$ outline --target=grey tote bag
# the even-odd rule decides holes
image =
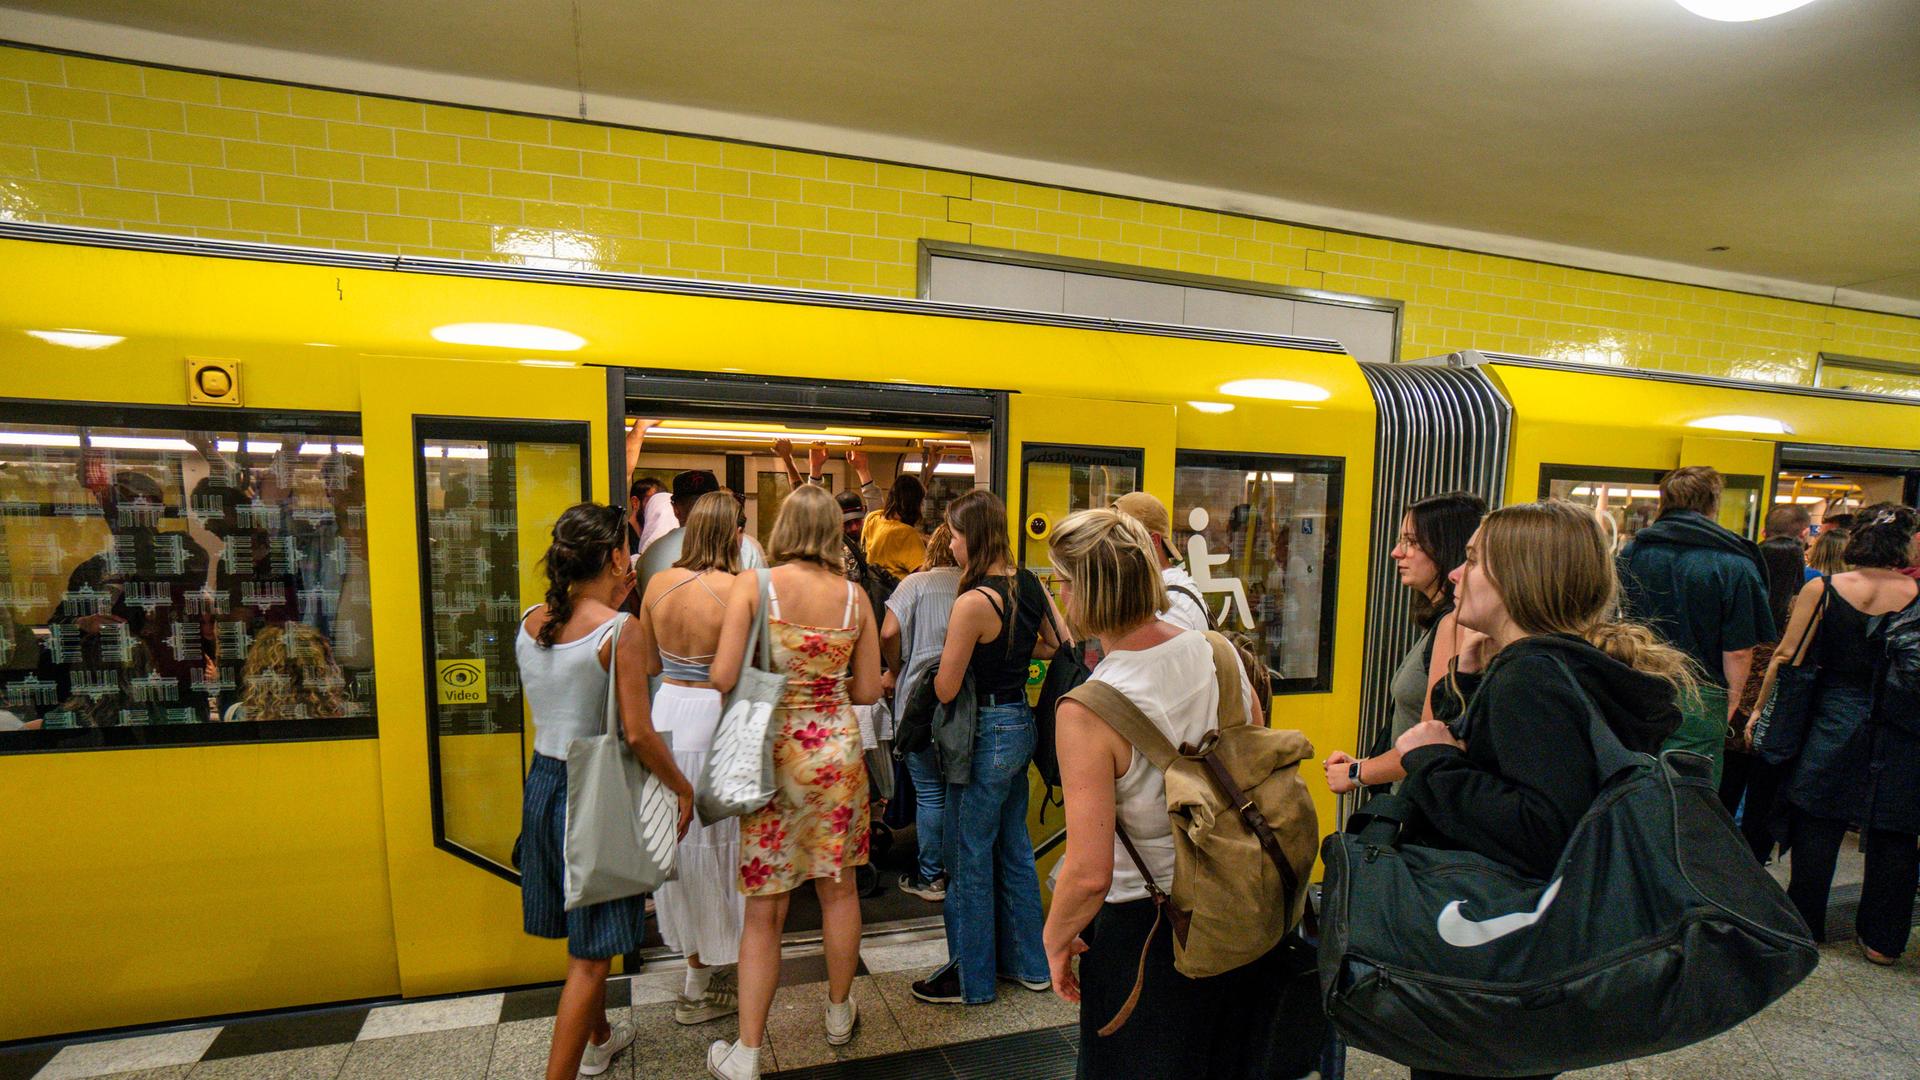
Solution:
[[[566,910],[649,893],[674,876],[679,807],[674,793],[634,757],[624,738],[617,699],[619,634],[628,616],[622,612],[611,633],[604,734],[570,741],[566,753],[567,790],[564,844],[565,872],[564,905]]]
[[[696,786],[696,812],[705,826],[764,808],[776,794],[772,746],[772,715],[785,689],[786,676],[775,672],[768,626],[770,570],[758,569],[759,609],[751,626],[739,679],[728,698],[712,744],[711,752]]]

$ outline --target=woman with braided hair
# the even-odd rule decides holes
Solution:
[[[514,855],[522,875],[524,928],[530,935],[568,940],[569,966],[557,1013],[547,1068],[547,1080],[599,1075],[635,1037],[630,1021],[609,1024],[605,1012],[605,987],[612,957],[636,950],[645,916],[638,896],[564,910],[567,745],[573,740],[603,734],[614,630],[628,617],[618,607],[632,587],[626,516],[619,507],[582,502],[560,514],[543,562],[549,583],[545,602],[524,612],[516,639],[516,660],[535,727],[534,755],[525,784],[522,831]],[[645,635],[629,632],[619,636],[617,703],[623,733],[636,759],[679,796],[679,837],[685,837],[692,819],[693,789],[651,722]]]

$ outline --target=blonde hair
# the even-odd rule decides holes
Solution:
[[[1683,693],[1692,694],[1696,684],[1689,656],[1661,641],[1650,628],[1618,617],[1619,583],[1614,560],[1602,527],[1590,508],[1557,499],[1504,507],[1489,514],[1481,524],[1476,553],[1486,575],[1498,589],[1509,617],[1526,634],[1567,634],[1579,637],[1638,671],[1665,679]]]
[[[769,560],[774,565],[797,561],[810,561],[837,572],[841,569],[844,552],[842,514],[838,501],[821,486],[807,483],[791,492],[781,504],[768,541]]]
[[[1072,586],[1065,615],[1080,634],[1103,636],[1119,634],[1157,617],[1169,604],[1148,531],[1134,518],[1112,510],[1098,509],[1072,513],[1055,528],[1049,539],[1051,562],[1056,572]]]
[[[344,676],[335,662],[328,639],[313,627],[294,622],[263,628],[249,649],[243,672],[242,718],[251,721],[273,721],[290,719],[333,718],[345,715]]]
[[[952,534],[951,527],[943,521],[934,531],[928,542],[926,556],[916,570],[925,571],[941,568],[957,568],[958,564],[951,550]]]
[[[682,557],[672,565],[699,573],[714,569],[734,575],[741,571],[739,538],[740,508],[732,491],[724,488],[704,494],[696,501],[684,524]]]
[[[1851,537],[1851,530],[1839,527],[1823,528],[1808,551],[1807,563],[1822,574],[1831,575],[1847,571],[1849,567],[1843,556]]]

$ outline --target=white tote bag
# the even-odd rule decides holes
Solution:
[[[564,907],[568,910],[649,893],[673,878],[678,837],[678,801],[673,792],[634,757],[624,738],[617,697],[617,660],[621,627],[629,616],[621,613],[611,633],[604,734],[570,741],[566,756],[567,790],[564,841],[565,876]]]
[[[751,627],[740,674],[715,733],[712,749],[696,786],[696,812],[705,826],[764,808],[775,796],[775,782],[772,743],[772,715],[785,689],[786,677],[774,671],[768,621],[770,570],[758,569],[759,608]]]

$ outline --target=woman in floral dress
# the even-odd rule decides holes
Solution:
[[[852,868],[868,862],[868,783],[853,706],[874,703],[881,693],[878,635],[869,598],[841,574],[841,510],[823,487],[800,486],[783,503],[769,539],[770,573],[768,623],[775,666],[787,677],[786,689],[774,716],[775,797],[766,807],[742,818],[739,889],[747,898],[739,965],[740,1039],[713,1043],[707,1060],[710,1073],[721,1080],[750,1080],[757,1077],[767,1018],[779,977],[780,942],[792,890],[811,879],[820,901],[829,987],[824,1036],[834,1046],[851,1041],[858,1015],[851,991],[858,962],[861,916]],[[711,675],[713,685],[726,694],[738,682],[750,625],[759,615],[759,575],[742,574],[732,589]]]

